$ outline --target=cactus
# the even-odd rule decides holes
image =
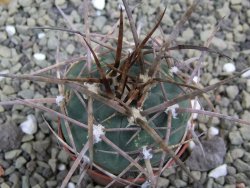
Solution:
[[[157,186],[153,169],[157,171],[155,175],[159,176],[162,171],[172,159],[185,170],[188,174],[192,176],[177,156],[175,152],[183,145],[190,123],[191,113],[197,113],[213,117],[217,117],[249,125],[249,122],[220,114],[203,110],[192,109],[191,100],[228,82],[242,74],[247,70],[238,73],[216,84],[203,88],[195,84],[192,80],[200,66],[190,70],[179,70],[173,62],[173,58],[166,52],[171,50],[192,49],[218,54],[227,58],[227,56],[206,47],[188,45],[170,46],[177,36],[181,27],[190,16],[198,3],[194,1],[179,22],[174,28],[167,41],[161,44],[150,39],[163,18],[164,11],[153,28],[141,41],[137,36],[126,1],[123,0],[129,19],[134,39],[134,46],[126,46],[123,41],[123,12],[120,10],[120,22],[118,36],[114,46],[112,42],[102,43],[77,31],[55,28],[48,29],[61,30],[81,35],[87,47],[87,58],[70,65],[62,78],[28,75],[0,74],[0,76],[58,84],[61,95],[57,102],[61,108],[61,113],[52,110],[43,106],[35,104],[37,102],[42,103],[46,102],[50,103],[52,99],[32,99],[0,102],[0,105],[22,104],[52,113],[61,118],[59,127],[62,135],[57,135],[48,123],[48,127],[71,152],[77,158],[68,175],[63,182],[62,187],[66,186],[67,182],[80,162],[80,161],[98,169],[114,179],[109,186],[116,181],[133,185],[125,178],[138,178],[143,174],[152,184],[152,188]],[[98,44],[100,48],[98,52],[93,49],[91,40]],[[202,62],[202,53],[197,63]],[[62,103],[63,96],[65,100]],[[61,139],[60,136],[66,140]]]

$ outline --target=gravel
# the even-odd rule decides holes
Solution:
[[[72,0],[68,1],[62,0],[51,1],[31,0],[18,0],[11,3],[7,6],[0,6],[0,58],[0,71],[7,71],[13,74],[28,73],[46,67],[55,63],[56,49],[58,42],[58,34],[60,39],[60,61],[75,56],[82,55],[82,46],[80,42],[75,40],[73,36],[66,33],[43,30],[27,30],[27,28],[36,26],[65,27],[65,21],[54,5],[60,6],[76,28],[83,32],[84,24],[81,0]],[[58,187],[67,173],[72,162],[66,152],[57,145],[57,141],[51,134],[47,126],[43,121],[40,113],[36,110],[21,106],[4,108],[0,105],[0,136],[1,140],[0,149],[0,165],[4,170],[4,176],[0,177],[0,188],[19,187]],[[177,44],[187,44],[202,45],[206,42],[216,23],[224,17],[219,30],[211,42],[212,49],[221,51],[233,58],[234,62],[220,58],[216,58],[212,53],[206,58],[201,74],[201,83],[206,86],[216,83],[232,73],[225,74],[222,67],[226,63],[234,63],[236,72],[250,66],[250,10],[250,2],[246,0],[220,0],[207,2],[196,10],[191,19],[184,27],[177,39]],[[250,186],[250,131],[249,127],[238,125],[229,121],[215,119],[211,124],[199,118],[197,131],[206,131],[211,125],[220,128],[220,135],[224,141],[224,147],[218,145],[217,149],[224,152],[225,157],[220,157],[221,161],[212,168],[226,162],[228,174],[217,179],[207,177],[211,167],[204,172],[192,168],[191,172],[200,182],[191,185],[192,180],[184,175],[183,171],[178,168],[171,168],[164,171],[159,181],[159,187],[222,187],[231,188],[236,186],[240,187]],[[167,7],[161,27],[165,34],[169,34],[172,30],[172,26],[176,23],[191,1],[180,0],[174,1],[151,0],[144,2],[142,7],[137,1],[129,1],[134,8],[134,16],[137,26],[141,26],[140,35],[145,35],[156,22],[155,16],[163,7]],[[235,80],[227,85],[219,87],[211,98],[216,110],[221,113],[238,117],[250,122],[250,78],[246,77]],[[55,96],[59,93],[54,86],[23,81],[0,78],[0,101],[17,98],[35,98],[41,96]],[[107,33],[119,17],[118,1],[107,1],[104,7],[97,9],[90,4],[90,24],[92,31],[100,33]],[[33,135],[23,135],[19,127],[20,123],[24,121],[26,116],[31,113],[36,115],[38,122],[38,131]],[[72,178],[69,187],[75,187],[78,178],[76,173]],[[187,58],[194,54],[199,55],[199,52],[187,51],[182,51],[187,53]],[[126,39],[132,39],[131,31],[125,31]],[[88,188],[100,186],[89,183]],[[40,54],[37,59],[33,54]],[[216,155],[220,151],[213,151]],[[46,120],[49,115],[45,114]],[[127,28],[129,23],[125,22]]]

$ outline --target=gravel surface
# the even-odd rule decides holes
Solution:
[[[83,31],[83,8],[80,0],[58,0],[54,1],[30,0],[13,0],[6,6],[0,6],[0,73],[28,73],[55,63],[55,56],[58,43],[58,37],[60,37],[60,60],[75,57],[81,54],[82,46],[73,36],[65,32],[45,31],[40,29],[36,30],[28,30],[28,28],[38,26],[69,27],[55,5],[59,5],[77,30]],[[58,187],[67,173],[71,164],[69,157],[62,149],[50,132],[43,120],[40,112],[21,105],[4,108],[0,106],[0,184],[0,188],[19,187]],[[186,23],[176,42],[178,44],[188,44],[203,45],[216,24],[220,19],[225,18],[221,23],[221,29],[216,33],[211,45],[211,49],[217,49],[228,55],[234,60],[233,64],[237,72],[250,66],[250,0],[219,0],[217,1],[206,1],[194,12],[190,21]],[[227,165],[227,175],[217,178],[210,177],[209,173],[211,169],[203,170],[192,169],[192,174],[199,179],[199,183],[193,184],[191,179],[179,168],[173,168],[165,171],[159,181],[159,187],[197,187],[218,188],[222,187],[231,188],[237,187],[241,188],[250,186],[250,131],[249,127],[225,120],[214,118],[212,122],[200,115],[197,125],[197,131],[206,132],[210,126],[219,128],[219,136],[223,139],[226,150],[225,156],[220,163]],[[136,7],[133,12],[141,37],[154,26],[159,8],[167,7],[161,26],[166,35],[172,31],[172,26],[177,22],[192,0],[172,0],[168,1],[160,0],[143,1],[135,0],[129,2]],[[215,90],[211,96],[215,108],[218,112],[250,121],[250,77],[236,79],[232,82]],[[15,80],[6,78],[0,78],[0,100],[4,101],[19,98],[35,98],[55,96],[58,94],[56,86],[42,83],[35,83],[28,81]],[[90,12],[90,19],[91,31],[106,34],[119,18],[118,1],[108,1],[103,10],[98,10],[91,5]],[[210,54],[205,60],[205,65],[202,70],[200,82],[205,86],[213,84],[231,74],[226,72],[223,66],[231,61],[224,58],[220,58]],[[20,124],[25,121],[28,114],[35,115],[38,127],[38,131],[31,135],[23,134],[20,128]],[[189,50],[177,55],[180,59],[199,55],[198,51]],[[70,181],[69,188],[74,187],[79,177],[76,173]],[[132,34],[127,30],[125,34],[127,40],[132,40]],[[91,183],[87,178],[88,187],[102,187]],[[4,131],[11,131],[10,137],[4,136]],[[55,119],[48,114],[45,114],[47,120]],[[57,107],[48,105],[51,109]],[[157,30],[156,34],[161,32]]]

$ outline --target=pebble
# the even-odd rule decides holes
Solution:
[[[248,92],[244,91],[242,93],[242,98],[243,96],[242,101],[242,106],[247,109],[248,108],[250,108],[250,94]]]
[[[240,159],[236,159],[233,164],[237,170],[237,172],[245,172],[250,171],[250,165],[247,163],[246,163]]]
[[[22,151],[19,149],[15,149],[17,150],[12,150],[5,153],[5,155],[4,155],[6,160],[11,160],[17,157],[21,154]]]
[[[67,152],[65,150],[61,150],[58,155],[57,157],[59,161],[65,164],[67,164],[69,160],[69,156]]]
[[[38,35],[37,35],[39,39],[43,39],[46,35],[45,33],[41,32],[42,33],[38,33]]]
[[[21,6],[25,7],[29,7],[33,1],[34,0],[18,0],[18,2]]]
[[[69,44],[66,48],[67,53],[72,54],[73,54],[73,53],[75,50],[75,46],[73,44]]]
[[[184,187],[188,186],[187,185],[187,182],[184,181],[180,179],[176,179],[174,182],[175,187],[179,188]]]
[[[239,90],[237,86],[230,86],[226,87],[226,92],[228,97],[233,100],[239,93]]]
[[[210,127],[208,130],[208,138],[211,138],[219,134],[219,129],[215,127]]]
[[[46,58],[45,54],[41,53],[36,53],[32,56],[36,59],[34,60],[40,61],[44,61]]]
[[[105,7],[105,0],[92,0],[92,4],[94,7],[95,8],[99,10],[103,10]]]
[[[34,96],[34,90],[26,89],[24,90],[22,90],[18,92],[18,96],[19,96],[25,99],[32,99]]]
[[[239,130],[243,139],[247,141],[250,141],[250,129],[247,127],[241,127]]]
[[[244,152],[244,155],[242,159],[244,159],[242,160],[249,163],[250,161],[250,153],[248,152]]]
[[[209,172],[208,176],[210,177],[217,178],[221,177],[222,176],[226,176],[227,174],[227,166],[228,165],[225,164],[221,165]]]
[[[57,159],[49,159],[48,163],[50,166],[53,172],[56,172],[57,163]]]
[[[0,150],[7,151],[13,149],[19,148],[19,147],[21,144],[22,135],[20,129],[13,123],[8,119],[4,124],[0,124],[0,137],[1,139]]]
[[[106,23],[107,22],[107,18],[103,16],[99,16],[95,18],[93,22],[93,23],[98,30],[101,31],[103,27]]]
[[[242,0],[230,0],[231,4],[234,5],[241,4],[242,2]]]
[[[32,143],[33,148],[36,152],[41,153],[45,152],[49,146],[50,144],[50,139],[47,137],[45,140],[41,141],[36,141]]]
[[[227,45],[225,41],[219,38],[215,37],[212,39],[212,44],[221,51],[225,50],[227,47]]]
[[[16,31],[15,27],[12,25],[7,25],[5,28],[5,29],[9,36],[11,36],[15,35]]]
[[[27,162],[25,158],[21,156],[17,158],[15,162],[15,168],[19,169]]]
[[[244,155],[244,150],[240,148],[234,148],[236,149],[232,149],[230,152],[233,159],[234,160],[240,158]]]
[[[239,131],[232,131],[234,132],[230,132],[229,135],[229,139],[231,143],[231,144],[235,145],[239,145],[243,143],[243,140],[241,136]]]
[[[27,116],[27,120],[21,123],[20,126],[22,131],[27,134],[31,135],[36,133],[37,131],[37,122],[36,117],[32,114],[31,114]]]
[[[29,184],[29,180],[28,176],[22,176],[22,188],[29,188],[30,187]]]
[[[182,37],[183,37],[185,41],[190,41],[194,36],[194,31],[190,28],[188,28],[182,32]]]
[[[15,93],[15,91],[13,87],[8,85],[4,85],[3,89],[3,93],[6,95],[10,95]]]
[[[73,182],[69,182],[67,186],[67,188],[75,188],[76,187],[74,183]]]
[[[0,45],[0,57],[6,58],[10,58],[12,54],[11,49],[8,48],[8,47]]]
[[[223,71],[228,73],[232,73],[235,72],[236,68],[234,64],[232,63],[227,63],[223,65]]]
[[[250,78],[250,70],[247,71],[241,75],[241,77],[246,78]]]
[[[55,4],[59,6],[64,5],[65,4],[65,0],[55,0]]]
[[[1,188],[10,188],[10,186],[6,183],[2,183],[1,186]]]

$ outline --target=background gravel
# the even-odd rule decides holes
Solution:
[[[59,0],[53,1],[31,0],[14,0],[7,6],[0,6],[0,72],[11,73],[28,73],[55,63],[56,48],[58,44],[58,32],[38,30],[28,30],[29,27],[41,26],[60,27],[67,27],[55,4],[61,8],[78,30],[83,31],[83,8],[80,0]],[[69,170],[70,162],[69,158],[57,143],[42,119],[40,111],[19,105],[15,106],[4,108],[0,106],[0,130],[11,129],[13,139],[16,135],[17,140],[12,141],[7,138],[8,142],[1,142],[0,163],[0,188],[17,187],[58,187]],[[186,24],[177,40],[178,44],[189,43],[187,44],[203,45],[216,23],[224,17],[221,27],[213,39],[211,48],[219,50],[233,58],[236,72],[250,66],[250,0],[219,0],[217,1],[205,1],[193,14],[191,20]],[[194,175],[200,179],[200,184],[196,187],[224,187],[229,188],[250,186],[250,128],[230,121],[215,119],[209,125],[207,118],[199,117],[198,129],[205,132],[209,126],[214,126],[220,128],[220,136],[225,140],[227,151],[225,161],[227,167],[228,175],[215,179],[207,177],[208,172],[192,171]],[[191,2],[191,0],[156,0],[138,1],[130,1],[130,5],[138,5],[133,12],[137,26],[141,28],[140,36],[144,36],[156,22],[155,17],[161,8],[168,7],[161,26],[165,34],[169,34],[175,24]],[[250,79],[240,78],[227,85],[219,87],[213,94],[211,98],[218,112],[250,121]],[[57,89],[55,85],[49,85],[5,78],[0,78],[0,100],[4,101],[17,98],[37,98],[57,95]],[[106,34],[119,17],[118,1],[107,1],[104,10],[97,10],[91,5],[89,19],[92,31]],[[215,83],[227,75],[223,70],[223,66],[228,60],[211,55],[206,58],[207,65],[203,69],[200,82],[205,86]],[[187,175],[177,167],[163,173],[159,187],[187,187],[191,182]],[[60,60],[80,55],[83,47],[77,42],[73,36],[60,31]],[[39,126],[38,131],[33,135],[22,135],[18,126],[25,120],[28,114],[35,114]],[[191,57],[198,52],[190,50],[178,58]],[[76,173],[71,180],[69,187],[74,187],[79,177]],[[128,40],[132,39],[132,34],[128,31],[124,34]],[[90,183],[87,187],[101,187]],[[49,114],[45,114],[46,118],[54,119]],[[4,169],[4,175],[1,175],[1,168]]]

